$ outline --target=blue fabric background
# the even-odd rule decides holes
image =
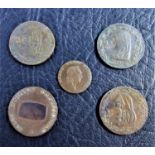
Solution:
[[[0,146],[155,146],[155,69],[155,9],[0,9]],[[33,85],[40,86],[50,91],[54,96],[58,104],[59,110],[58,120],[52,129],[46,134],[37,138],[28,138],[21,135],[14,130],[8,121],[7,112],[9,101],[16,92],[24,87]],[[132,135],[126,136],[119,136],[112,133],[103,126],[98,115],[98,108],[99,102],[103,94],[112,88],[121,85],[126,85],[137,89],[147,98],[149,109],[149,117],[144,127],[138,132]],[[146,46],[145,55],[139,63],[132,68],[121,70],[113,69],[104,64],[98,56],[96,48],[96,41],[99,34],[102,30],[111,24],[121,22],[130,24],[140,30],[144,38]],[[50,59],[43,64],[31,67],[18,63],[10,54],[8,46],[9,37],[14,28],[20,23],[27,21],[28,20],[35,20],[45,23],[53,32],[56,39],[56,48],[54,53]],[[91,85],[87,91],[81,94],[76,95],[72,95],[63,91],[60,87],[57,81],[57,74],[61,65],[67,61],[72,59],[76,59],[84,62],[91,68],[93,76],[93,80]]]

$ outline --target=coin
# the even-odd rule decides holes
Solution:
[[[122,135],[126,135],[131,134],[138,131],[138,130],[142,128],[146,121],[148,116],[148,107],[147,103],[145,99],[140,93],[140,92],[132,88],[128,87],[116,87],[111,90],[105,94],[102,98],[101,103],[100,101],[99,112],[100,116],[103,123],[108,129],[117,134]]]
[[[13,97],[10,102],[8,109],[8,113],[9,119],[12,125],[15,129],[16,130],[23,135],[30,137],[34,137],[39,136],[45,133],[51,129],[55,122],[57,118],[58,111],[57,104],[53,96],[46,90],[40,87],[26,87],[17,92]]]
[[[68,62],[63,65],[62,66],[59,71],[58,76],[58,80],[61,87],[65,90],[70,93],[80,93],[85,91],[90,85],[92,80],[92,76],[91,71],[87,65],[82,62],[74,60]]]
[[[115,24],[113,24],[108,27],[104,30],[102,31],[98,38],[97,42],[97,46],[98,52],[102,60],[107,64],[112,67],[117,68],[128,68],[138,63],[143,56],[144,55],[145,45],[143,38],[140,32],[135,28],[134,27],[127,24],[119,23]]]
[[[39,22],[35,21],[27,21],[17,26],[12,33],[10,37],[9,43],[9,47],[12,55],[15,59],[24,64],[29,65],[36,65],[42,63],[48,59],[52,54],[54,52],[55,44],[55,39],[53,34],[51,30],[45,25]]]

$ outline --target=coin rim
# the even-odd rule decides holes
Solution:
[[[49,59],[52,55],[53,54],[55,49],[56,43],[55,37],[53,32],[48,26],[41,22],[37,21],[29,20],[31,21],[26,21],[19,24],[15,27],[10,36],[9,41],[9,49],[11,54],[14,58],[16,60],[21,63],[25,65],[33,66],[34,65],[38,65],[43,63]],[[13,54],[16,52],[12,52],[11,45],[10,41],[12,36],[13,36],[13,33],[19,28],[20,28],[21,25],[27,24],[28,23],[36,23],[43,26],[48,29],[51,33],[52,38],[53,42],[53,48],[52,48],[50,53],[49,51],[49,55],[46,59],[35,62],[36,61],[31,62],[27,62],[23,61],[20,59],[19,58],[16,54]]]
[[[30,86],[23,88],[19,90],[14,94],[9,103],[8,110],[8,115],[9,121],[13,128],[19,133],[27,137],[37,137],[45,134],[46,133],[54,126],[58,116],[58,108],[57,103],[53,95],[47,90],[41,87],[35,86]],[[16,117],[14,113],[10,113],[10,110],[13,108],[12,105],[17,103],[13,102],[16,97],[19,93],[23,92],[27,89],[31,89],[31,88],[36,89],[40,88],[39,89],[42,91],[49,94],[53,101],[51,105],[51,101],[50,103],[49,101],[50,107],[54,108],[55,113],[54,114],[51,119],[48,119],[52,121],[47,121],[52,123],[47,123],[46,127],[43,132],[42,130],[41,130],[36,133],[38,134],[30,135],[21,131],[17,128],[18,122],[16,121]],[[12,119],[12,115],[14,116]],[[23,95],[25,94],[24,92]],[[15,118],[15,122],[14,120]],[[16,105],[15,106],[16,108]]]
[[[77,94],[82,93],[88,89],[91,84],[92,80],[92,74],[91,70],[88,66],[88,65],[81,61],[77,60],[71,60],[66,62],[62,65],[61,66],[58,72],[58,82],[62,89],[69,93],[73,94]],[[63,82],[61,78],[62,73],[64,69],[64,66],[66,66],[70,64],[76,64],[74,63],[82,65],[86,70],[88,74],[88,79],[90,79],[86,82],[84,87],[83,88],[85,89],[82,89],[79,91],[78,92],[74,91],[74,92],[67,89],[63,86]]]
[[[126,69],[132,67],[137,64],[138,64],[140,60],[141,60],[144,55],[145,51],[145,43],[142,33],[135,27],[131,25],[124,23],[116,23],[112,24],[107,27],[101,31],[98,37],[97,42],[97,50],[100,57],[104,63],[113,68],[120,69]],[[138,53],[141,53],[140,57],[134,61],[135,62],[131,64],[130,62],[129,65],[124,66],[123,64],[122,66],[117,64],[116,62],[115,65],[112,64],[108,61],[107,60],[104,55],[103,52],[102,53],[99,47],[99,41],[105,30],[106,31],[108,29],[109,29],[114,26],[119,26],[119,25],[132,28],[133,30],[139,34],[139,37],[138,37],[142,42],[141,47],[141,51]]]
[[[147,121],[149,113],[149,109],[148,104],[145,97],[143,96],[141,92],[136,89],[133,88],[128,86],[118,86],[116,87],[115,87],[108,91],[103,95],[99,104],[99,112],[100,120],[101,120],[103,125],[110,131],[115,134],[120,135],[130,135],[136,133],[143,128]],[[125,133],[118,132],[112,128],[107,125],[107,123],[104,123],[103,119],[102,121],[101,111],[101,107],[103,103],[101,102],[103,102],[105,97],[116,89],[123,89],[122,88],[124,89],[128,89],[135,92],[136,93],[137,93],[143,98],[145,106],[146,113],[145,114],[145,118],[140,127],[135,130],[128,132],[123,132]]]

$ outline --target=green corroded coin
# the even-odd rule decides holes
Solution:
[[[39,22],[35,21],[28,21],[21,24],[15,28],[10,37],[9,44],[9,46],[11,53],[15,59],[24,64],[29,65],[36,65],[42,63],[48,59],[52,54],[54,52],[55,44],[55,39],[53,34],[51,30],[45,25]]]
[[[104,30],[102,31],[98,38],[97,45],[98,52],[102,60],[107,64],[112,67],[117,68],[128,68],[138,63],[143,56],[144,55],[145,45],[143,38],[140,32],[135,28],[134,27],[127,24],[119,23],[115,24],[113,24],[108,27]]]

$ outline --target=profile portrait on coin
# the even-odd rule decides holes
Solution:
[[[78,66],[72,66],[68,68],[67,73],[66,79],[69,84],[71,84],[71,86],[74,87],[72,88],[76,90],[77,86],[81,81],[83,77],[82,72]]]
[[[133,100],[130,95],[123,93],[125,94],[121,93],[123,94],[118,94],[115,99],[114,103],[116,106],[112,108],[107,109],[107,116],[110,120],[112,117],[115,118],[116,119],[112,122],[110,123],[117,123],[118,126],[121,126],[127,124],[133,123],[137,118],[135,117],[137,117],[134,109]],[[114,112],[116,116],[114,117]]]
[[[123,60],[121,61],[130,60],[131,56],[131,48],[132,44],[131,39],[132,39],[130,33],[127,32],[123,30],[120,31],[122,32],[117,32],[110,35],[109,36],[107,39],[106,43],[107,43],[105,47],[106,48],[108,53],[110,54],[108,55],[114,59]]]
[[[85,64],[82,62],[76,60],[72,60],[65,63],[60,69],[58,73],[58,80],[61,87],[66,91],[70,93],[80,93],[85,91],[90,85],[92,80],[92,76],[90,68]]]
[[[122,135],[126,135],[131,134],[138,131],[139,130],[143,127],[147,119],[148,115],[148,107],[147,103],[145,99],[141,94],[140,92],[132,88],[124,86],[120,86],[115,88],[114,88],[106,93],[102,98],[100,103],[99,110],[99,114],[103,123],[108,129],[117,134]]]
[[[133,66],[139,62],[143,56],[144,54],[145,47],[145,43],[143,39],[142,34],[134,27],[130,25],[122,23],[115,23],[117,24],[113,24],[104,29],[100,34],[97,41],[97,47],[98,53],[102,60],[107,64],[112,67],[120,69],[128,68]]]

